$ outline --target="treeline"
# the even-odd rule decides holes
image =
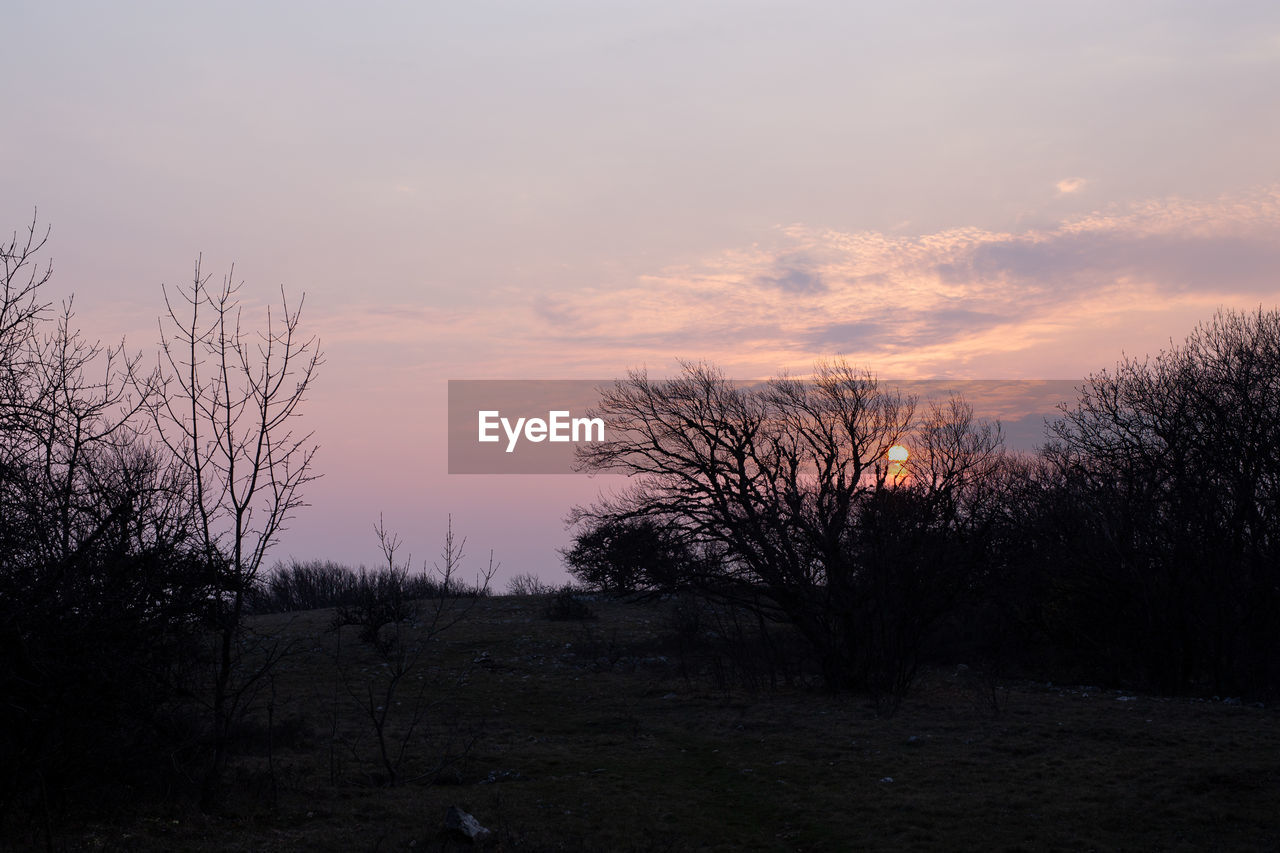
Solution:
[[[1091,376],[1047,428],[1044,444],[1035,455],[1005,452],[998,424],[982,422],[959,397],[925,407],[842,363],[820,365],[811,381],[775,380],[764,386],[738,387],[706,364],[689,364],[677,380],[651,380],[640,372],[614,384],[600,406],[613,440],[585,447],[581,461],[590,470],[628,473],[633,485],[619,496],[574,511],[579,530],[565,562],[579,580],[612,591],[684,592],[755,613],[763,626],[785,622],[803,637],[823,681],[831,688],[860,690],[895,701],[907,691],[921,662],[940,660],[982,665],[987,671],[1217,695],[1275,695],[1280,682],[1280,312],[1221,313],[1176,348]],[[908,462],[890,461],[895,445],[910,448]]]

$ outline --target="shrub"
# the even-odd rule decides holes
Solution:
[[[513,576],[507,583],[507,594],[514,596],[530,596],[545,595],[554,591],[551,586],[542,582],[537,575],[529,573],[524,573]]]
[[[583,598],[581,591],[570,585],[565,585],[558,590],[548,604],[546,610],[546,618],[557,621],[582,621],[596,618],[596,614]]]

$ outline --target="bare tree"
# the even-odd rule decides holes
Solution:
[[[1259,310],[1251,313],[1223,312],[1196,328],[1183,344],[1141,360],[1131,358],[1086,380],[1078,399],[1052,426],[1046,457],[1059,472],[1058,493],[1070,496],[1055,514],[1071,520],[1071,542],[1078,555],[1066,592],[1090,604],[1057,608],[1071,617],[1070,638],[1109,666],[1111,678],[1151,682],[1164,689],[1182,690],[1204,681],[1213,691],[1260,691],[1280,679],[1274,653],[1280,634],[1276,627],[1276,567],[1280,552],[1280,312]]]
[[[0,811],[9,793],[18,801],[29,793],[32,776],[39,778],[41,797],[89,789],[99,796],[130,778],[172,765],[173,743],[162,743],[157,721],[181,692],[191,625],[208,589],[190,558],[191,516],[182,473],[148,434],[145,403],[155,388],[122,343],[111,347],[85,338],[74,326],[70,298],[56,316],[40,290],[50,281],[51,265],[35,261],[44,244],[33,222],[25,237],[0,245],[3,276],[0,280],[0,677],[2,750],[9,758],[0,777]]]
[[[36,258],[47,242],[48,231],[40,235],[34,218],[24,238],[14,232],[8,242],[0,243],[0,321],[0,474],[13,471],[24,451],[23,442],[29,434],[31,386],[36,383],[32,373],[38,366],[31,356],[38,335],[38,322],[51,304],[42,300],[40,290],[52,277],[51,261],[40,266]]]
[[[26,236],[21,238],[16,230],[7,242],[0,242],[0,277],[0,353],[10,353],[20,340],[25,339],[25,332],[50,304],[39,301],[38,292],[52,278],[52,263],[47,261],[42,267],[35,259],[47,244],[48,229],[41,235],[37,229],[38,221],[33,213],[33,220],[26,230]],[[14,367],[7,359],[2,359],[6,367]]]
[[[299,409],[322,361],[317,339],[301,334],[301,301],[292,308],[282,287],[279,312],[267,309],[264,329],[252,334],[243,328],[238,285],[233,283],[234,269],[213,289],[198,259],[190,288],[179,290],[177,299],[165,289],[167,316],[161,317],[160,393],[155,397],[150,411],[159,435],[184,469],[190,485],[205,562],[218,579],[219,593],[214,602],[214,622],[218,639],[212,696],[213,758],[201,793],[204,807],[212,806],[228,754],[229,731],[245,686],[262,675],[261,670],[245,674],[240,684],[234,684],[246,597],[259,577],[265,557],[295,510],[304,505],[302,488],[316,477],[312,467],[315,449],[311,433],[297,429]]]
[[[371,728],[376,744],[376,761],[383,783],[393,785],[433,778],[464,756],[474,742],[474,737],[461,737],[458,744],[432,743],[428,729],[445,705],[439,689],[448,682],[459,683],[467,671],[427,673],[430,645],[465,618],[482,597],[487,596],[497,569],[491,550],[488,563],[472,587],[461,581],[460,572],[465,553],[465,537],[455,539],[450,516],[438,559],[429,572],[424,561],[422,579],[431,578],[434,594],[430,600],[410,600],[409,580],[412,554],[401,563],[395,557],[402,544],[399,536],[386,527],[381,516],[373,528],[386,566],[382,571],[361,576],[366,585],[358,606],[337,608],[332,628],[337,634],[337,664],[339,681]],[[380,666],[356,669],[342,662],[341,629],[349,624],[359,626],[358,637],[373,653]],[[330,748],[331,778],[336,778],[336,747],[339,737],[341,708],[335,686]],[[360,739],[346,743],[353,756],[363,762]],[[407,770],[411,758],[424,762],[414,770]]]
[[[811,380],[778,379],[756,386],[735,385],[706,364],[686,364],[681,377],[657,382],[638,372],[606,389],[596,415],[604,417],[611,440],[582,446],[579,459],[584,469],[628,473],[635,481],[622,494],[571,514],[591,532],[603,525],[646,521],[699,557],[686,566],[683,581],[709,595],[794,624],[817,652],[825,681],[832,687],[848,686],[858,678],[853,646],[861,635],[855,605],[871,576],[865,538],[869,501],[881,494],[917,490],[930,505],[978,478],[998,453],[999,431],[978,424],[959,400],[935,410],[922,426],[914,485],[902,484],[888,474],[887,452],[913,431],[916,400],[883,388],[873,376],[839,362],[818,365]],[[955,501],[950,518],[961,517]]]
[[[612,441],[583,445],[579,462],[585,469],[626,473],[636,478],[633,486],[615,502],[574,512],[574,521],[610,514],[630,518],[646,517],[680,531],[691,546],[733,555],[715,571],[717,583],[729,594],[738,587],[754,600],[761,584],[777,593],[776,607],[785,612],[799,606],[794,593],[820,585],[840,561],[839,548],[855,496],[874,486],[875,466],[910,427],[915,400],[882,391],[874,379],[843,364],[821,365],[813,381],[775,380],[761,387],[737,387],[708,364],[686,364],[682,378],[656,382],[637,372],[606,390],[597,414],[605,418]]]

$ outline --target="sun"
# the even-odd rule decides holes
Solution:
[[[905,464],[909,456],[909,450],[901,444],[896,444],[888,449],[886,456],[890,463],[887,468],[886,475],[888,482],[896,485],[905,481],[909,473]]]

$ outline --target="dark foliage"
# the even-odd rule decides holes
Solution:
[[[603,518],[588,524],[575,539],[571,547],[562,551],[563,559],[571,574],[582,584],[609,594],[625,594],[657,590],[670,591],[683,587],[696,558],[687,544],[676,532],[661,526],[650,518]]]
[[[33,265],[42,243],[32,226],[25,241],[15,238],[0,248],[5,277],[0,282],[0,698],[0,814],[25,810],[48,815],[65,804],[144,790],[160,794],[172,784],[198,733],[186,697],[218,588],[218,575],[196,542],[187,481],[163,449],[152,442],[138,418],[140,401],[126,393],[137,358],[83,339],[72,327],[69,306],[58,318],[49,317],[38,293],[51,274]]]
[[[402,609],[406,602],[444,597],[459,598],[490,594],[482,587],[452,578],[446,586],[438,577],[424,573],[410,573],[407,568],[353,568],[336,562],[315,560],[279,563],[256,585],[249,598],[250,609],[256,613],[291,612],[335,607],[348,610],[362,608],[372,611],[379,608]]]
[[[1259,311],[1250,315],[1227,313],[1196,329],[1184,344],[1145,361],[1125,360],[1113,371],[1090,377],[1077,401],[1053,426],[1044,457],[1049,469],[1024,520],[1029,541],[1025,552],[1043,554],[1036,608],[1054,644],[1074,649],[1095,671],[1111,679],[1168,691],[1201,690],[1218,694],[1264,693],[1280,684],[1280,513],[1280,313]]]
[[[548,619],[558,621],[580,621],[594,619],[595,615],[594,611],[584,599],[584,592],[571,586],[564,586],[554,593],[548,601],[545,612]]]
[[[229,280],[218,297],[210,296],[199,273],[187,299],[192,311],[190,325],[168,312],[182,334],[164,339],[162,369],[146,372],[140,355],[87,340],[75,329],[69,301],[56,316],[42,299],[52,268],[35,262],[45,243],[33,226],[0,247],[0,704],[0,816],[27,812],[49,821],[59,810],[147,793],[167,795],[202,777],[202,801],[210,803],[227,756],[230,731],[263,668],[242,673],[243,605],[263,557],[309,481],[310,438],[289,432],[294,412],[319,361],[311,343],[295,336],[298,312],[286,310],[282,325],[247,343]],[[221,366],[216,379],[199,376],[213,362]],[[211,324],[198,312],[212,308]]]
[[[537,575],[530,573],[519,573],[510,578],[505,591],[506,595],[519,596],[538,596],[550,593],[552,588],[540,580]]]

